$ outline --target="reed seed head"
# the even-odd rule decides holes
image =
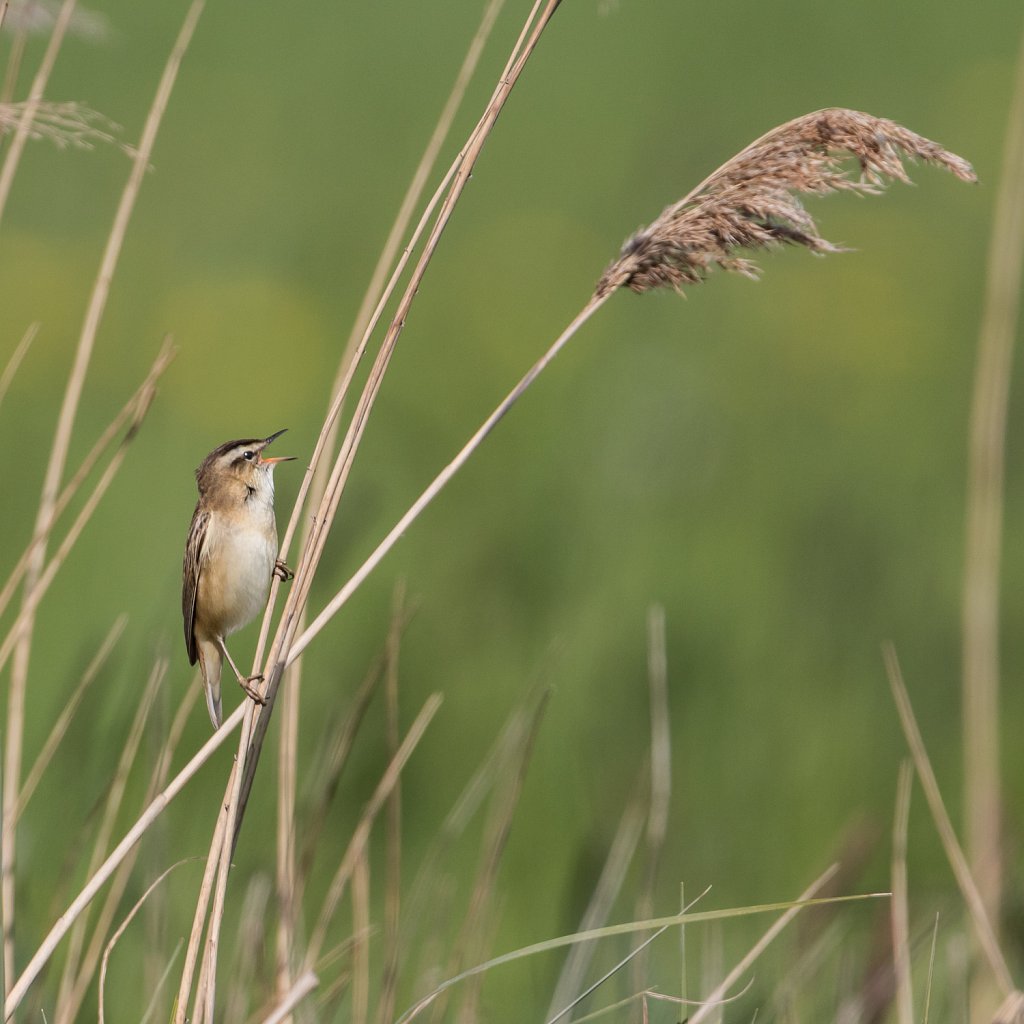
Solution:
[[[808,114],[775,128],[740,152],[681,200],[665,209],[652,224],[627,239],[618,258],[604,272],[594,292],[597,299],[622,286],[639,293],[663,286],[681,291],[683,285],[701,283],[714,266],[756,279],[760,269],[740,252],[774,249],[786,244],[801,245],[819,254],[844,251],[820,236],[816,223],[800,202],[799,193],[821,195],[840,190],[873,195],[883,190],[888,179],[910,182],[902,161],[905,156],[943,167],[963,181],[977,181],[971,165],[956,154],[892,121],[853,110],[832,108]]]

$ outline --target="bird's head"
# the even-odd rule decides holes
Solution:
[[[263,439],[242,439],[229,441],[214,449],[203,461],[196,471],[196,478],[200,494],[204,496],[219,492],[261,496],[273,499],[273,469],[277,463],[293,460],[291,456],[265,457],[264,451],[275,439],[286,431],[281,430]]]

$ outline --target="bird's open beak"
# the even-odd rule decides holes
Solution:
[[[292,461],[297,458],[292,456],[264,458],[261,449],[259,461],[265,465],[270,465],[285,461]],[[268,437],[264,442],[263,447],[264,449],[272,443],[277,438],[286,432],[286,428],[276,432]]]

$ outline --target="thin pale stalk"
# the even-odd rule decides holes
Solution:
[[[411,964],[414,951],[423,967],[417,972],[417,976],[437,975],[441,968],[440,955],[434,952],[440,948],[440,930],[433,926],[433,922],[451,919],[451,885],[444,866],[456,841],[461,837],[502,774],[514,747],[523,733],[524,721],[532,712],[530,706],[540,698],[534,694],[521,707],[517,707],[510,715],[493,745],[462,791],[444,820],[421,863],[407,902],[401,954],[403,964]]]
[[[922,1024],[929,1024],[932,993],[933,989],[934,976],[939,918],[940,914],[936,913],[932,931],[925,991],[925,1000],[922,1015]]]
[[[27,775],[19,797],[16,813],[18,817],[22,814],[66,732],[89,686],[96,678],[123,632],[128,620],[126,615],[122,614],[115,621],[93,659],[86,668],[78,685],[55,722],[40,752]]]
[[[65,537],[39,577],[33,581],[29,590],[29,581],[26,576],[26,590],[21,609],[0,646],[0,669],[4,666],[13,652],[15,656],[10,689],[14,690],[14,678],[22,676],[23,662],[18,661],[23,649],[23,641],[30,637],[34,624],[35,612],[56,576],[64,564],[117,474],[127,454],[127,447],[136,434],[130,430],[107,465]],[[23,723],[24,707],[24,690],[12,705],[9,700],[9,711],[16,712],[18,722]],[[9,739],[18,732],[18,769],[20,773],[21,725],[12,729],[9,722]],[[16,826],[17,796],[15,792],[9,809],[12,827]],[[5,821],[8,807],[5,803]],[[145,409],[139,414],[144,417]]]
[[[300,895],[304,890],[319,846],[319,841],[339,780],[353,748],[356,736],[372,699],[383,677],[384,661],[383,656],[368,672],[352,700],[352,706],[340,729],[330,729],[330,734],[334,737],[326,754],[326,763],[316,782],[316,787],[304,830],[303,846],[298,869],[298,887]]]
[[[265,938],[267,910],[271,894],[270,884],[264,875],[258,874],[249,881],[241,910],[231,983],[225,1001],[224,1024],[243,1024],[248,1016],[248,1009],[254,987],[253,983]]]
[[[658,938],[668,930],[668,926],[664,926],[646,939],[586,989],[577,996],[565,1007],[547,1020],[547,1024],[555,1024],[567,1016],[579,1005],[627,965],[634,961]],[[642,997],[644,993],[640,992],[639,996],[635,995],[630,997],[613,1007],[608,1007],[582,1018],[576,1018],[576,1024],[589,1019],[596,1019],[613,1009]]]
[[[116,910],[116,906],[128,882],[128,870],[133,858],[129,857],[118,870],[94,930],[92,944],[85,957],[80,959],[81,946],[84,942],[87,916],[80,918],[71,932],[68,950],[58,992],[55,1014],[56,1024],[68,1024],[76,1018],[102,953],[103,944]],[[128,781],[143,735],[145,725],[168,668],[167,660],[161,657],[154,665],[130,728],[110,786],[87,871],[91,876],[102,862],[109,846],[117,816],[120,812]]]
[[[319,983],[316,975],[311,971],[307,971],[297,981],[284,1000],[263,1020],[262,1024],[281,1024],[303,999],[315,989]]]
[[[0,377],[0,407],[13,379],[28,350],[39,331],[41,325],[37,322],[30,325],[9,359]]]
[[[385,821],[386,869],[384,904],[383,964],[378,1005],[378,1017],[382,1024],[389,1024],[394,1010],[399,961],[399,937],[401,901],[401,862],[402,822],[401,781],[399,780],[388,799]],[[400,743],[399,718],[399,691],[398,686],[402,623],[405,617],[405,582],[400,580],[394,587],[391,618],[387,645],[388,653],[385,687],[386,737],[389,758],[395,757]]]
[[[296,863],[296,825],[295,814],[298,771],[299,717],[302,662],[293,666],[286,686],[280,720],[277,784],[276,877],[277,919],[276,942],[276,990],[281,999],[292,987],[296,919],[298,910]]]
[[[355,938],[352,949],[352,979],[351,1024],[367,1024],[369,1013],[370,985],[370,869],[365,846],[354,861],[351,877],[353,934]]]
[[[21,116],[11,139],[0,173],[0,222],[3,216],[14,178],[25,146],[31,135],[32,123],[43,97],[76,4],[76,0],[64,0],[54,24],[48,44],[32,84],[27,101],[23,106]]]
[[[50,518],[66,462],[77,411],[89,362],[126,231],[152,151],[158,129],[184,53],[203,5],[203,0],[193,0],[156,92],[108,240],[91,295],[59,416],[43,485],[36,523],[36,534]],[[14,968],[13,930],[16,835],[16,809],[20,787],[25,698],[34,616],[30,616],[21,632],[9,686],[3,786],[3,812],[0,827],[0,910],[4,923],[4,996],[9,995]],[[28,128],[27,113],[38,105],[49,71],[41,69],[28,104],[0,175],[0,218]],[[36,548],[26,576],[26,599],[32,594],[45,558],[45,541]],[[74,6],[74,0],[65,0],[43,64],[60,45],[52,40],[63,33]]]
[[[219,863],[216,853],[222,848],[226,826],[227,810],[223,806],[218,815],[195,908],[192,927],[184,961],[175,1008],[174,1024],[185,1024],[189,997],[191,993],[196,963],[200,952],[204,925],[213,891],[217,868]],[[237,762],[233,762],[227,785],[232,786],[237,769]],[[240,705],[233,716],[241,720],[244,706]]]
[[[409,730],[398,752],[386,769],[352,834],[347,848],[332,881],[307,947],[305,966],[309,969],[316,963],[322,949],[328,928],[349,880],[356,861],[366,846],[375,820],[405,765],[418,744],[430,722],[442,703],[440,694],[433,694],[425,703]]]
[[[141,385],[104,430],[56,500],[46,521],[37,525],[33,537],[11,571],[0,592],[0,615],[4,612],[27,570],[37,548],[46,543],[54,524],[76,494],[86,479],[123,427],[130,421],[131,425],[121,444],[131,440],[151,402],[155,392],[155,385],[174,357],[174,350],[168,337]]]
[[[232,837],[238,814],[241,772],[233,768],[229,788],[229,797],[226,808],[224,837],[219,851],[211,851],[211,858],[217,852],[219,863],[208,927],[203,967],[205,982],[202,973],[197,987],[196,1024],[204,1018],[199,1010],[200,1000],[205,1008],[205,1018],[212,1024],[214,1020],[216,977],[219,949],[219,942],[226,905],[226,892],[233,848]],[[253,720],[252,701],[245,700],[246,712],[240,733],[238,753],[236,759],[236,766],[247,748]]]
[[[706,1001],[689,1017],[689,1024],[699,1024],[707,1019],[731,989],[758,958],[765,949],[800,911],[803,906],[797,905],[786,910],[708,996]],[[815,893],[835,874],[836,866],[831,866],[798,897],[798,903],[802,904],[812,899]]]
[[[905,760],[900,766],[894,815],[891,872],[893,897],[890,904],[890,913],[896,994],[897,1018],[898,1024],[914,1024],[911,970],[907,862],[907,843],[913,769],[911,763]]]
[[[380,349],[356,408],[323,501],[316,516],[317,529],[312,532],[297,571],[267,662],[265,695],[266,703],[257,717],[254,739],[243,761],[243,787],[235,843],[245,809],[284,669],[286,657],[331,525],[335,517],[341,492],[376,396],[415,297],[445,228],[464,189],[481,150],[524,67],[561,0],[547,0],[547,5],[533,24],[533,13],[520,39],[526,39],[514,52],[485,112],[458,160],[452,183]]]
[[[70,928],[146,831],[216,751],[232,734],[242,719],[246,705],[241,703],[167,786],[158,794],[53,926],[10,991],[4,1006],[4,1020],[10,1019]]]
[[[647,766],[637,782],[622,814],[602,870],[579,925],[578,931],[590,931],[606,923],[612,907],[620,891],[643,831],[645,821],[650,817],[647,789]],[[596,951],[593,944],[572,946],[568,953],[546,1013],[546,1018],[557,1017],[566,1005],[575,1003]]]
[[[983,900],[949,818],[909,698],[895,651],[890,643],[884,647],[885,662],[889,681],[904,733],[938,833],[962,894],[981,949],[1003,996],[1010,996],[1015,990],[1013,979],[999,945]]]
[[[646,861],[634,915],[639,918],[650,917],[654,909],[654,890],[667,832],[671,792],[671,729],[669,717],[667,668],[664,608],[658,604],[649,607],[647,621],[648,643],[648,686],[650,706],[650,808],[646,831]],[[633,987],[638,991],[646,988],[647,954],[641,954],[632,959]]]
[[[1006,128],[1002,167],[987,262],[985,296],[977,351],[969,436],[965,553],[962,599],[962,655],[965,841],[971,872],[997,938],[1002,897],[1002,845],[999,706],[999,664],[1000,568],[1002,549],[1006,431],[1014,345],[1019,315],[1022,266],[1024,262],[1024,44],[1022,40],[1014,95]]]
[[[172,954],[152,989],[152,995],[144,1013],[140,1020],[139,1024],[149,1024],[156,1012],[157,1003],[172,970],[183,943],[179,938]]]
[[[460,451],[435,478],[349,580],[334,596],[306,630],[293,641],[286,657],[286,665],[295,660],[372,572],[416,519],[458,472],[512,407],[581,327],[604,304],[611,292],[602,297],[591,299],[567,328],[502,401],[466,443]]]
[[[452,956],[452,969],[457,970],[467,961],[483,956],[488,940],[492,938],[497,922],[489,912],[494,900],[499,866],[508,841],[514,815],[520,800],[530,759],[550,693],[545,689],[528,715],[522,716],[518,735],[514,736],[507,750],[507,759],[498,774],[499,784],[495,789],[482,836],[480,858],[467,909]],[[461,1022],[477,1019],[480,979],[475,979],[468,989],[457,1019]],[[435,1012],[434,1019],[439,1021],[441,1012]]]
[[[110,956],[114,948],[132,921],[149,897],[168,876],[177,868],[195,858],[186,858],[171,865],[154,880],[135,904],[105,945],[100,967],[98,1001],[98,1014],[99,1024],[105,1024],[105,986]]]

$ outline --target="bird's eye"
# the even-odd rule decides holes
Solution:
[[[255,452],[248,450],[243,453],[243,458],[248,461],[252,461],[255,456]]]

